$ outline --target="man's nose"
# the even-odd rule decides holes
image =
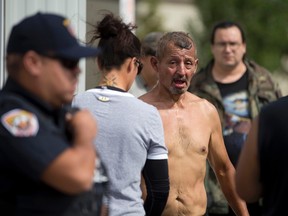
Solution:
[[[178,64],[177,69],[177,73],[180,74],[184,75],[186,70],[185,64],[186,63],[182,62]]]

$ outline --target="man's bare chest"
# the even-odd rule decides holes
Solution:
[[[207,153],[208,149],[208,145],[210,137],[209,125],[203,123],[203,119],[199,118],[201,116],[193,116],[193,114],[188,112],[184,110],[171,110],[173,111],[160,112],[162,119],[164,128],[165,138],[165,142],[168,148],[168,149],[176,151],[180,153],[190,153],[194,152],[200,154]]]

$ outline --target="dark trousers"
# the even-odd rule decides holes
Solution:
[[[261,216],[262,214],[262,210],[261,212],[262,208],[258,201],[257,203],[247,203],[247,206],[250,216]],[[232,209],[229,206],[229,212],[226,214],[215,214],[209,213],[209,216],[236,216]]]

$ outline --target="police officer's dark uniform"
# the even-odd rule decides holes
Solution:
[[[68,110],[64,107],[57,109],[54,108],[41,99],[25,90],[13,78],[8,78],[5,85],[0,93],[0,198],[0,215],[35,216],[79,215],[96,215],[97,208],[95,199],[92,191],[86,192],[80,195],[68,195],[58,191],[44,183],[40,178],[43,172],[54,159],[69,147],[70,143],[68,134],[65,125],[65,115]],[[42,22],[43,28],[47,27],[43,24],[48,20],[52,22],[63,22],[64,18],[53,15],[48,15],[38,14],[30,18],[29,25],[33,22]],[[9,42],[7,50],[9,50]],[[59,35],[63,38],[65,36]]]

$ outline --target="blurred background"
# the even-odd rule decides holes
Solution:
[[[247,37],[247,56],[268,69],[271,73],[276,82],[280,85],[284,95],[288,94],[288,0],[216,0],[218,1],[208,0],[0,0],[0,53],[1,57],[0,66],[0,88],[6,79],[5,64],[5,46],[12,26],[25,16],[35,13],[37,11],[55,12],[66,16],[71,19],[76,35],[80,40],[84,42],[89,40],[89,32],[92,30],[91,26],[101,19],[105,11],[110,11],[117,15],[121,16],[126,23],[130,22],[135,23],[138,27],[135,33],[141,40],[145,34],[154,31],[183,31],[191,34],[197,44],[200,67],[205,65],[211,57],[210,46],[210,32],[214,24],[219,21],[225,20],[238,21],[243,27]],[[93,59],[79,63],[83,72],[80,78],[78,92],[83,91],[96,85],[98,78],[98,70]]]

